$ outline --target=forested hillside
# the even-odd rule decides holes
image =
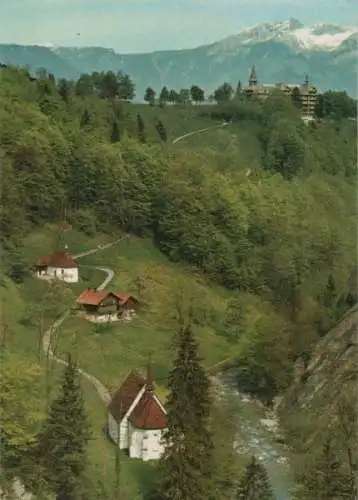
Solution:
[[[239,96],[230,102],[205,106],[161,103],[161,107],[130,104],[115,98],[109,90],[111,81],[102,74],[94,90],[81,92],[64,79],[58,82],[44,71],[37,79],[30,78],[26,71],[14,68],[2,68],[0,75],[0,128],[2,196],[1,237],[5,287],[10,279],[20,290],[27,278],[31,261],[24,245],[25,238],[46,225],[67,221],[75,229],[94,239],[98,233],[116,234],[126,232],[148,240],[172,262],[189,267],[193,276],[198,276],[225,290],[227,298],[224,310],[203,308],[204,314],[196,320],[198,324],[207,325],[233,348],[227,354],[237,363],[239,386],[268,402],[291,383],[293,362],[300,356],[308,359],[315,343],[357,299],[355,285],[352,281],[356,259],[356,122],[345,119],[343,113],[327,113],[311,125],[304,124],[294,103],[280,94],[274,94],[263,104],[245,101]],[[174,145],[170,142],[177,135],[220,123],[224,119],[232,120],[230,125]],[[129,86],[124,77],[120,84]]]
[[[280,364],[304,350],[317,335],[327,329],[327,314],[334,322],[343,306],[339,299],[353,270],[355,245],[354,229],[356,152],[355,147],[355,124],[347,121],[314,123],[310,128],[302,123],[294,106],[280,95],[274,95],[262,106],[240,102],[230,105],[244,115],[227,131],[230,147],[215,149],[214,135],[193,154],[184,147],[174,149],[157,138],[143,143],[136,138],[137,117],[122,104],[99,96],[77,97],[63,92],[63,81],[59,85],[46,74],[36,81],[30,81],[24,72],[13,69],[3,69],[1,88],[1,128],[3,196],[2,234],[7,272],[20,275],[27,267],[21,268],[21,240],[34,226],[63,220],[65,211],[70,222],[77,228],[87,232],[124,230],[139,235],[150,235],[157,246],[173,260],[187,262],[229,289],[244,293],[279,310],[288,331],[287,356],[280,356]],[[256,139],[252,145],[239,140],[247,128]],[[176,109],[167,107],[168,120],[172,120]],[[113,125],[118,128],[118,137],[113,138]],[[247,176],[247,166],[253,166],[251,175]],[[218,113],[222,108],[214,106],[212,113]],[[265,342],[277,343],[268,337]],[[139,126],[138,135],[145,133]]]

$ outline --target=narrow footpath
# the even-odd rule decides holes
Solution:
[[[46,359],[51,359],[58,363],[67,366],[67,361],[55,355],[52,345],[53,338],[55,330],[70,316],[70,310],[68,310],[48,328],[43,337],[42,343],[43,349]],[[78,367],[78,372],[93,385],[102,401],[106,404],[109,404],[111,398],[109,390],[101,383],[99,379]],[[100,245],[93,249],[74,255],[73,257],[76,261],[87,256],[104,250],[118,244],[125,239],[129,237],[129,235],[120,238],[111,243],[104,245]],[[97,288],[97,290],[104,290],[113,279],[114,277],[114,272],[111,268],[100,266],[88,266],[103,272],[106,276],[104,280]]]
[[[195,130],[194,131],[183,134],[183,135],[176,138],[172,141],[172,144],[175,144],[184,139],[188,137],[202,133],[220,128],[230,125],[230,123],[226,122],[223,123],[212,127],[211,127]]]

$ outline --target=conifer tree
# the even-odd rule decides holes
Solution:
[[[69,97],[71,93],[71,86],[69,81],[63,78],[59,80],[58,86],[58,90],[59,94],[63,100],[64,102],[68,103]]]
[[[240,481],[237,494],[237,500],[273,500],[274,498],[266,471],[263,465],[258,462],[253,455],[249,464],[246,466],[244,474]]]
[[[172,88],[169,92],[168,101],[173,104],[177,102],[178,102],[179,98],[179,94],[173,89]]]
[[[111,140],[112,143],[119,142],[120,140],[120,134],[118,122],[115,120],[112,125]]]
[[[295,494],[296,500],[310,500],[313,498],[316,500],[355,500],[356,497],[352,487],[352,483],[348,474],[344,471],[335,451],[332,447],[331,439],[327,438],[323,445],[322,451],[319,457],[315,462],[298,480],[299,486]]]
[[[140,114],[138,112],[137,114],[137,130],[138,138],[140,141],[140,142],[144,143],[146,142],[145,131],[145,125],[143,120]]]
[[[162,108],[168,101],[169,97],[169,92],[166,86],[164,86],[161,91],[160,94],[159,99],[159,103]]]
[[[166,142],[167,140],[167,132],[163,123],[159,120],[156,125],[156,129],[162,141]]]
[[[91,119],[90,115],[87,109],[85,109],[82,115],[80,123],[80,127],[82,128],[90,123]]]
[[[156,93],[151,87],[148,87],[145,92],[144,100],[150,104],[152,106],[154,106]]]
[[[77,500],[80,496],[86,464],[86,447],[90,437],[89,425],[85,414],[83,397],[79,381],[79,376],[75,364],[69,354],[67,365],[63,377],[61,390],[59,395],[52,403],[47,417],[38,435],[36,450],[36,456],[43,469],[44,478],[56,495],[56,500]]]
[[[179,344],[177,348],[177,355],[170,373],[168,385],[170,393],[166,406],[167,412],[167,430],[164,436],[165,451],[161,461],[161,498],[171,500],[206,500],[210,491],[212,452],[213,447],[211,434],[208,427],[208,422],[211,406],[209,381],[201,365],[201,361],[198,354],[198,346],[193,336],[190,326],[182,326],[179,333]]]
[[[236,92],[236,99],[240,99],[242,94],[242,85],[240,79],[237,85]]]

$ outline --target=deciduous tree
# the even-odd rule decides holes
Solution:
[[[204,90],[200,87],[196,85],[193,85],[190,89],[190,94],[192,99],[196,104],[199,102],[203,102],[204,100]]]
[[[181,89],[179,93],[179,102],[182,104],[188,104],[190,100],[190,90],[188,89]]]
[[[233,89],[231,85],[229,83],[225,82],[224,84],[217,88],[214,92],[214,96],[215,100],[217,103],[230,101],[232,97],[233,93]]]

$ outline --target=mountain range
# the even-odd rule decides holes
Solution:
[[[193,84],[201,85],[208,93],[226,81],[234,85],[240,80],[242,84],[246,83],[252,65],[256,66],[259,81],[266,83],[284,82],[289,83],[302,83],[306,72],[311,82],[321,91],[329,89],[346,91],[353,96],[357,97],[357,55],[358,27],[349,28],[333,24],[317,24],[307,27],[294,18],[279,22],[268,22],[241,31],[237,34],[211,44],[183,50],[166,50],[136,54],[121,54],[115,50],[102,47],[69,47],[7,44],[0,44],[0,63],[28,66],[31,72],[43,67],[57,77],[76,78],[82,73],[89,73],[95,71],[122,71],[130,75],[136,86],[137,99],[141,101],[146,87],[151,86],[158,91],[163,85],[177,89],[189,87]]]

